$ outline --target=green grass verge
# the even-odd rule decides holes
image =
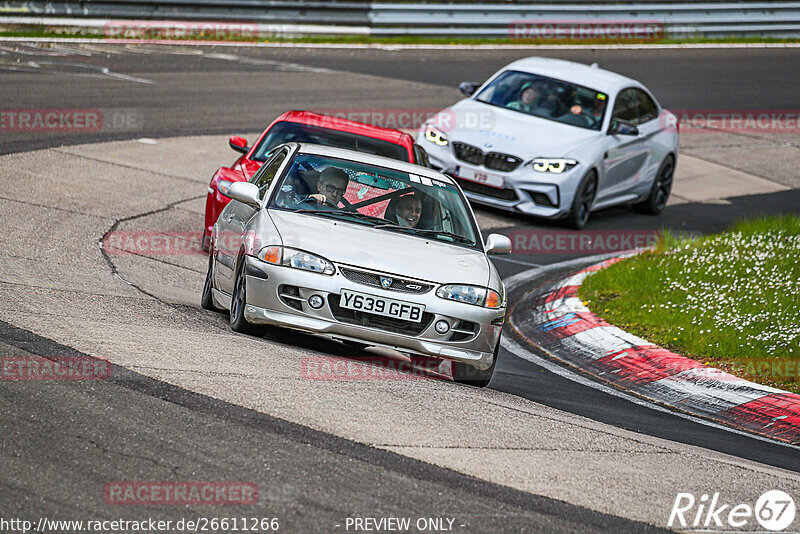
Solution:
[[[667,233],[654,251],[621,261],[587,278],[578,294],[592,311],[607,321],[663,347],[753,381],[800,393],[800,245],[800,216],[781,216],[742,221],[727,232],[694,240],[681,240]]]
[[[650,41],[634,40],[528,40],[501,38],[464,38],[401,36],[391,37],[344,36],[328,35],[330,36],[310,36],[291,38],[276,37],[253,39],[233,39],[242,42],[306,43],[357,44],[408,44],[469,45],[563,45],[622,44],[697,44],[720,43],[724,44],[735,43],[791,43],[800,42],[800,39],[782,39],[761,37],[672,39],[668,38]],[[11,29],[0,32],[0,37],[59,38],[89,38],[102,39],[108,37],[102,33],[83,31],[66,27],[60,28],[33,27],[22,29]],[[231,41],[222,37],[198,35],[181,39],[170,39],[175,41],[188,40],[200,40],[207,41],[211,44],[216,41]]]

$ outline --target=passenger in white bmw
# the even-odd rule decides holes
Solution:
[[[533,82],[526,82],[522,87],[520,91],[520,96],[519,100],[515,100],[507,104],[507,108],[523,111],[535,115],[537,111],[544,114],[545,110],[539,107],[537,101],[539,98],[537,87]]]

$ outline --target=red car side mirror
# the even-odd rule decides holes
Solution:
[[[241,153],[246,154],[249,149],[247,145],[247,140],[241,137],[235,136],[229,137],[229,146],[234,150]]]

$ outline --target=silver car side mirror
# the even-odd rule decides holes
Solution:
[[[637,127],[628,121],[616,118],[612,118],[609,126],[608,133],[610,135],[616,135],[635,136],[639,135],[639,131]]]
[[[487,237],[485,250],[487,254],[497,255],[500,254],[510,254],[512,249],[511,241],[507,236],[499,234],[491,234]]]
[[[260,208],[259,189],[256,185],[248,182],[234,182],[228,189],[227,193],[222,193],[227,197],[238,201],[248,205],[254,208]]]

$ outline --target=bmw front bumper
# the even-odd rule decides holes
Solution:
[[[564,217],[570,212],[576,191],[587,168],[579,164],[571,169],[560,174],[539,173],[522,164],[512,172],[503,172],[469,164],[458,160],[452,152],[452,142],[444,147],[437,146],[425,140],[424,135],[416,140],[427,150],[431,164],[445,174],[456,177],[460,168],[469,168],[484,172],[502,176],[505,183],[504,189],[473,183],[463,178],[459,182],[467,198],[472,202],[549,219],[558,219]]]

